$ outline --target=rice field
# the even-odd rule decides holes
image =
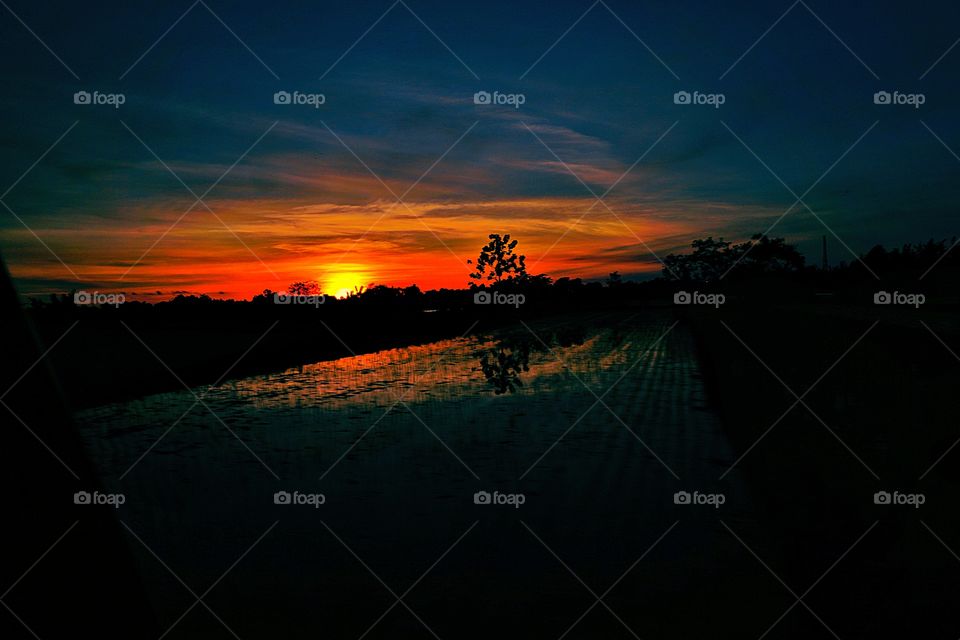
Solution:
[[[580,581],[600,595],[654,545],[606,598],[616,617],[599,606],[577,623],[569,637],[691,632],[721,618],[729,634],[756,630],[757,621],[741,620],[726,600],[727,584],[770,579],[719,521],[747,536],[753,531],[748,491],[737,470],[719,480],[735,458],[715,412],[708,406],[690,335],[667,313],[566,318],[515,327],[507,331],[307,365],[277,373],[99,407],[79,414],[82,433],[108,489],[127,496],[120,518],[199,595],[259,539],[253,548],[211,592],[208,603],[240,637],[283,629],[283,638],[315,637],[318,629],[357,637],[369,630],[370,637],[481,637],[510,625],[536,637],[558,637],[596,600]],[[144,546],[131,541],[151,589],[161,623],[171,624],[195,600]],[[183,638],[228,631],[199,605],[176,626]],[[722,506],[674,504],[677,491],[724,495]],[[398,605],[370,630],[382,612],[415,583],[406,603],[422,617]],[[476,606],[482,610],[474,628],[462,628]],[[291,495],[291,504],[275,504],[277,491]],[[703,616],[674,615],[697,605]]]

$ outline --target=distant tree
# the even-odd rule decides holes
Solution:
[[[510,239],[510,235],[491,234],[487,237],[491,241],[483,247],[474,266],[474,271],[469,277],[482,283],[498,284],[502,282],[518,280],[523,282],[527,277],[525,262],[525,255],[518,254],[514,251],[519,241]],[[473,261],[468,260],[467,264],[474,265]]]
[[[268,288],[265,288],[262,293],[256,295],[251,298],[251,302],[255,304],[270,304],[274,303],[275,292]]]
[[[730,254],[730,243],[721,239],[715,240],[711,237],[694,240],[691,244],[694,250],[691,254],[669,254],[664,259],[664,275],[678,278],[684,281],[709,282],[719,279],[732,264],[735,259]]]
[[[290,284],[288,287],[288,293],[295,295],[317,295],[322,292],[318,283],[314,281],[298,281]]]
[[[905,244],[900,248],[887,249],[879,245],[875,246],[863,256],[863,260],[872,268],[881,272],[911,274],[916,277],[930,269],[932,265],[937,264],[937,273],[942,273],[949,268],[960,264],[960,254],[955,249],[951,251],[957,244],[957,239],[953,237],[950,241],[944,240],[938,241],[930,240],[921,244]],[[851,266],[859,270],[861,266],[859,262]]]
[[[794,272],[803,269],[805,262],[805,258],[794,246],[787,244],[783,238],[770,238],[761,234],[755,234],[750,241],[735,245],[731,249],[731,255],[740,260],[737,269],[751,273],[771,273]]]
[[[694,250],[691,254],[669,254],[664,259],[663,275],[667,277],[676,277],[683,281],[710,283],[718,280],[729,272],[740,275],[768,273],[782,273],[800,271],[804,266],[805,259],[794,246],[787,244],[783,238],[769,238],[761,234],[756,234],[748,241],[734,245],[722,239],[707,238],[694,240],[691,244]]]
[[[377,284],[372,284],[364,290],[359,290],[359,293],[349,292],[348,297],[360,299],[365,303],[384,304],[398,304],[403,294],[402,289],[385,285]]]

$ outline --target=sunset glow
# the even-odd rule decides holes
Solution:
[[[694,233],[694,212],[658,210],[610,199],[610,211],[589,198],[538,198],[518,200],[443,202],[409,202],[402,208],[380,200],[361,205],[313,204],[257,199],[208,203],[218,217],[205,210],[193,210],[170,230],[170,219],[176,220],[177,208],[148,208],[135,215],[140,227],[90,226],[69,236],[57,230],[55,217],[49,227],[36,229],[84,282],[95,282],[98,287],[162,299],[181,293],[206,294],[221,297],[248,298],[266,289],[283,290],[293,281],[317,280],[325,294],[340,297],[373,283],[404,287],[415,283],[423,289],[464,287],[469,283],[467,259],[475,259],[489,232],[510,233],[519,240],[530,271],[557,277],[605,278],[611,271],[639,275],[659,272],[659,263],[641,241],[660,256],[685,245]],[[9,234],[31,259],[12,266],[15,276],[33,281],[62,281],[71,275],[23,230]]]
[[[347,269],[345,265],[339,265],[334,272],[321,271],[319,277],[322,290],[338,298],[344,298],[369,285],[371,281],[370,271],[366,266],[358,265],[353,269]]]
[[[695,76],[688,64],[691,51],[664,33],[659,44],[678,65],[668,70],[599,5],[542,59],[544,44],[521,29],[502,46],[488,47],[467,31],[458,35],[462,61],[451,55],[396,4],[367,39],[354,41],[379,16],[332,8],[357,34],[335,31],[319,42],[311,32],[282,45],[267,36],[254,47],[272,72],[229,39],[209,46],[207,25],[191,16],[170,33],[184,38],[175,45],[165,40],[114,87],[99,86],[100,93],[125,92],[122,107],[72,103],[71,94],[98,89],[76,81],[52,60],[2,106],[20,127],[4,154],[0,252],[24,297],[86,289],[128,292],[155,301],[186,293],[248,299],[266,289],[283,290],[295,281],[318,281],[326,294],[341,296],[371,283],[427,289],[467,286],[468,265],[491,233],[512,234],[532,273],[603,281],[614,270],[627,280],[653,278],[666,254],[686,251],[694,239],[712,236],[740,242],[767,229],[796,243],[807,258],[817,260],[825,232],[841,247],[837,259],[849,260],[877,244],[955,235],[954,159],[936,140],[956,145],[949,108],[950,74],[939,68],[925,79],[924,121],[938,137],[929,136],[908,108],[877,109],[870,99],[878,89],[870,75],[836,66],[832,51],[818,49],[799,82],[785,84],[781,73],[751,55],[723,76],[723,87],[700,87],[700,94],[723,90],[723,108],[674,102],[677,91],[696,91],[692,78],[720,77],[720,68]],[[756,34],[749,30],[738,38],[706,38],[708,58],[736,61]],[[891,77],[916,77],[913,68],[942,54],[935,46],[909,64],[887,52],[874,52]],[[789,59],[805,32],[790,39],[764,41],[763,51]],[[918,131],[936,146],[920,154],[893,133]],[[521,102],[481,104],[473,98],[478,91],[525,96]],[[274,102],[275,93],[297,91],[325,99],[303,104]],[[213,90],[209,78],[237,68],[231,86]],[[446,27],[465,26],[452,5]],[[557,16],[556,36],[576,17]],[[775,88],[758,102],[753,86]],[[834,95],[835,101],[810,101],[809,94]],[[32,51],[37,45],[28,32],[21,46]],[[792,197],[810,187],[802,205]],[[133,62],[143,51],[125,51]],[[780,30],[801,28],[790,20]]]

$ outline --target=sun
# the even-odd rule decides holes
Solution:
[[[359,269],[351,269],[328,274],[322,281],[322,289],[326,292],[332,293],[336,298],[345,298],[350,294],[355,292],[356,289],[367,285],[369,281],[369,275],[365,270]]]

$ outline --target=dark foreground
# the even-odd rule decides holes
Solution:
[[[913,637],[921,620],[927,637],[955,637],[960,624],[951,602],[960,585],[960,528],[951,497],[957,491],[955,396],[960,364],[950,352],[960,341],[948,315],[864,312],[847,308],[770,305],[761,310],[737,305],[718,310],[567,313],[491,330],[479,338],[447,341],[228,382],[82,411],[78,430],[39,428],[49,420],[69,424],[37,369],[6,400],[61,459],[59,463],[21,424],[10,426],[17,456],[7,456],[8,483],[34,478],[18,501],[20,559],[9,567],[5,602],[40,638],[57,637],[64,620],[44,614],[49,606],[66,607],[75,629],[98,629],[105,637],[168,638],[351,637],[722,638]],[[501,348],[530,354],[516,391],[499,395],[483,375],[478,353]],[[125,495],[121,508],[71,505],[77,489]],[[524,495],[522,506],[474,504],[478,491]],[[675,504],[675,492],[724,495],[720,507]],[[321,506],[275,504],[274,493],[324,494]],[[921,506],[875,504],[875,492],[924,497]],[[69,531],[25,577],[15,582],[65,531]]]

